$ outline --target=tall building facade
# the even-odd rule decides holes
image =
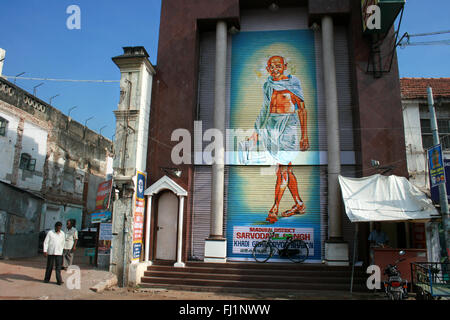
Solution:
[[[196,260],[215,262],[251,260],[251,245],[268,231],[290,232],[307,241],[310,248],[309,262],[324,261],[331,265],[348,264],[355,228],[347,219],[342,209],[337,175],[360,177],[376,173],[370,160],[393,166],[392,174],[406,175],[405,147],[397,60],[394,54],[391,69],[379,76],[367,70],[374,52],[371,40],[364,35],[360,1],[277,1],[274,6],[271,1],[200,1],[164,0],[162,4],[157,66],[155,70],[150,117],[147,164],[148,187],[156,183],[165,175],[188,193],[183,208],[182,225],[178,223],[178,198],[166,199],[164,192],[152,195],[149,229],[149,259],[176,260],[176,251],[181,249],[183,261]],[[362,225],[359,234],[359,259],[367,259],[369,225]],[[163,214],[168,211],[178,229],[164,228]],[[393,49],[386,40],[379,48],[383,57]],[[167,167],[181,171],[181,175],[168,174]],[[165,257],[160,253],[171,251],[173,256]],[[167,240],[157,241],[165,231]],[[176,237],[181,227],[182,242]],[[386,38],[393,36],[393,27]]]

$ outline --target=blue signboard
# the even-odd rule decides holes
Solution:
[[[432,187],[445,183],[445,173],[442,155],[441,145],[436,145],[428,150],[428,155],[429,167],[431,186]]]
[[[91,213],[91,223],[101,223],[110,222],[112,221],[111,217],[111,213],[110,211],[107,211],[103,212]]]
[[[145,177],[146,179],[145,173],[137,171],[137,183],[136,198],[142,200],[144,199],[145,183]]]
[[[133,243],[133,259],[139,259],[141,255],[142,248],[142,244],[141,242],[137,243],[135,243],[137,242]]]
[[[431,198],[434,203],[439,203],[440,201],[439,194],[439,190],[438,186],[434,187],[431,187]],[[444,163],[445,175],[450,175],[450,159],[444,159]],[[449,194],[450,190],[450,181],[446,179],[447,198],[450,200]],[[431,176],[430,178],[430,186],[431,184]]]

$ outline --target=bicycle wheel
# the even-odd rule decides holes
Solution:
[[[273,249],[269,242],[267,241],[261,241],[257,243],[256,244],[253,249],[253,256],[256,261],[261,263],[265,262],[271,257],[273,253]]]
[[[287,251],[287,255],[290,260],[296,263],[299,263],[305,261],[309,254],[309,249],[306,243],[302,240],[292,240],[288,245],[286,249]]]

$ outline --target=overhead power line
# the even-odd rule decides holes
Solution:
[[[415,37],[422,37],[431,36],[450,33],[450,30],[442,30],[444,31],[429,32],[425,33],[411,34],[407,33],[407,32],[403,35],[398,44],[401,47],[411,46],[432,45],[450,45],[450,39],[436,40],[427,41],[415,42],[410,42],[410,38]]]
[[[410,38],[411,37],[426,36],[432,35],[443,34],[450,33],[450,30],[447,30],[443,31],[439,31],[426,33],[412,34],[408,34]]]
[[[15,79],[30,80],[49,81],[68,82],[85,82],[104,83],[113,83],[120,82],[120,80],[85,80],[67,79],[63,79],[43,78],[38,78],[26,77],[22,77],[8,76],[4,75],[3,77],[9,79]]]
[[[428,45],[450,45],[450,39],[447,39],[445,40],[428,41],[422,42],[409,42],[401,44],[399,45],[404,46],[411,46]]]

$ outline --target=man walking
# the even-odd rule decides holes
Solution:
[[[73,257],[73,253],[76,249],[76,246],[78,238],[78,234],[76,229],[75,226],[76,221],[73,219],[69,219],[66,225],[67,229],[65,235],[65,243],[63,253],[63,270],[67,269],[71,264],[72,266]]]
[[[61,277],[62,258],[63,250],[65,242],[65,235],[63,231],[61,231],[62,223],[58,221],[55,224],[55,230],[50,230],[45,238],[43,248],[44,256],[47,257],[47,263],[45,277],[44,282],[47,283],[50,281],[54,263],[57,282],[58,285],[64,284]]]

